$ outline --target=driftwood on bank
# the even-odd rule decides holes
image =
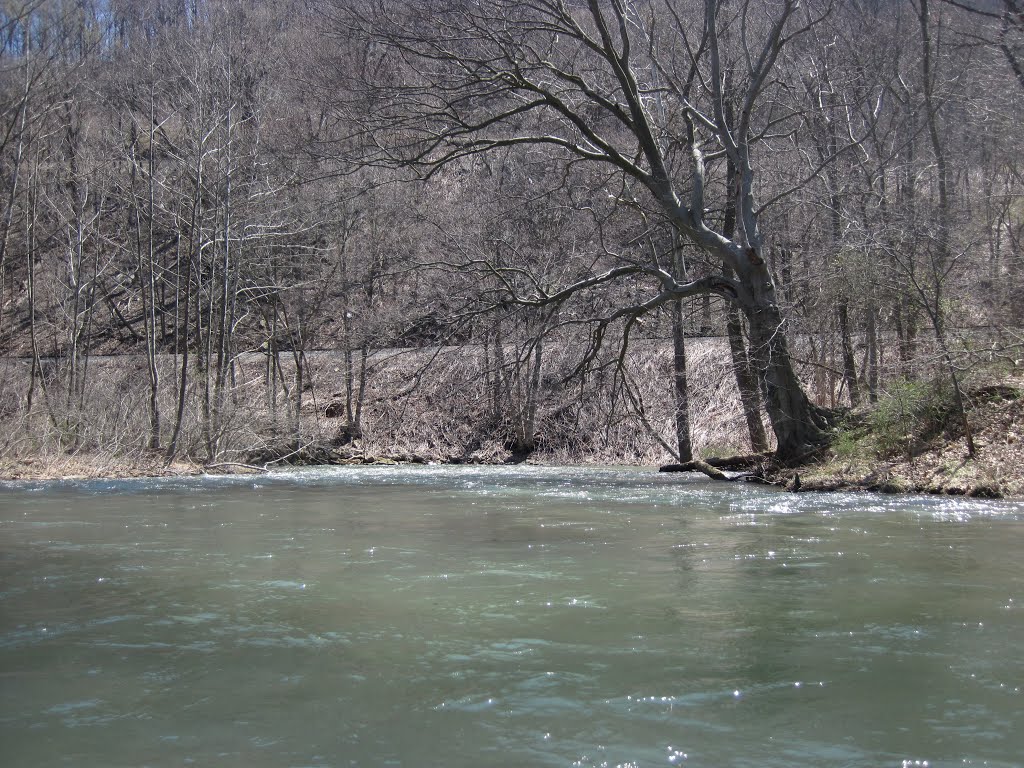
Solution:
[[[238,468],[259,473],[269,473],[270,470],[265,466],[260,466],[239,462],[218,462],[204,465],[204,469]]]
[[[659,472],[682,472],[699,471],[708,474],[707,470],[743,470],[758,467],[770,458],[771,454],[757,453],[728,457],[713,457],[706,459],[696,459],[685,463],[664,465],[659,468]]]
[[[706,459],[696,459],[684,463],[664,465],[659,468],[659,472],[700,472],[713,479],[723,481],[734,481],[739,480],[759,482],[767,482],[762,473],[765,463],[771,459],[771,454],[765,453],[758,453],[728,457],[713,457]],[[738,471],[738,474],[728,474],[722,470]]]

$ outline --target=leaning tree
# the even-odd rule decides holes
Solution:
[[[748,323],[751,357],[760,377],[780,461],[795,462],[827,444],[827,415],[809,400],[795,371],[760,219],[788,190],[763,191],[759,163],[796,115],[779,100],[780,55],[793,40],[825,19],[830,9],[822,2],[803,9],[799,0],[528,0],[324,1],[333,29],[362,44],[362,66],[350,72],[349,92],[362,92],[358,111],[347,118],[364,130],[363,161],[399,164],[428,176],[471,155],[507,148],[546,152],[567,165],[601,164],[614,182],[594,194],[613,195],[645,217],[653,211],[691,245],[703,250],[714,269],[696,279],[682,275],[652,250],[647,258],[633,258],[553,289],[520,279],[520,270],[495,265],[492,275],[510,287],[509,301],[526,306],[556,305],[583,291],[626,281],[646,281],[648,295],[602,318],[601,323],[629,321],[672,301],[711,293],[739,308]]]

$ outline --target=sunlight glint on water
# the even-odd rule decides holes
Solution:
[[[795,495],[635,470],[416,467],[307,470],[266,477],[7,485],[0,490],[0,741],[3,765],[492,766],[880,766],[1020,766],[1024,748],[1024,612],[1024,506],[1007,503],[846,495]]]

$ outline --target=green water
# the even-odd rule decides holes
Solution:
[[[634,470],[429,467],[319,470],[262,478],[9,485],[0,488],[0,765],[8,766],[880,766],[1021,766],[1024,756],[1024,506],[1007,503],[846,495],[794,495]]]

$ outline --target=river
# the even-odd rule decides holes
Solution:
[[[791,493],[641,470],[519,467],[357,467],[304,470],[267,476],[1,484],[0,493],[0,762],[7,768],[150,766],[601,766],[637,768],[644,766],[1021,766],[1024,757],[1024,504],[963,499]]]

